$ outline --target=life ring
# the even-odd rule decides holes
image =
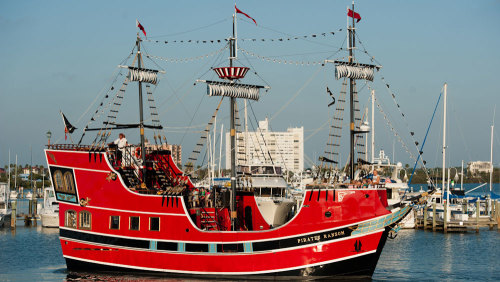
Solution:
[[[139,159],[142,157],[141,147],[137,147],[135,150],[135,157]]]

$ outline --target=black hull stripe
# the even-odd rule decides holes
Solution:
[[[75,230],[60,228],[60,238],[104,245],[138,249],[177,252],[204,253],[241,253],[264,252],[274,251],[288,248],[301,247],[314,244],[331,241],[351,236],[352,231],[358,226],[356,225],[350,227],[288,238],[265,241],[242,243],[230,243],[226,244],[212,243],[195,243],[169,242],[141,239],[124,238],[105,235],[82,232]]]

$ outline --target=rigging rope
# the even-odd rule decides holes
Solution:
[[[289,37],[273,38],[242,38],[237,40],[244,42],[246,41],[249,42],[284,42],[302,39],[313,38],[318,38],[325,37],[331,35],[331,36],[335,35],[336,31],[328,31],[330,32],[325,32],[314,34],[303,35],[297,36],[289,35]],[[176,44],[183,43],[181,44],[188,43],[197,44],[201,43],[208,44],[206,43],[215,44],[225,42],[229,42],[230,38],[226,38],[222,39],[207,39],[203,40],[197,39],[188,39],[178,40],[180,39],[172,40],[143,40],[151,43],[160,43],[169,44],[178,43]],[[342,30],[341,28],[336,32],[341,32]],[[305,41],[310,41],[309,39]]]
[[[218,50],[202,55],[193,57],[183,58],[170,58],[158,56],[150,55],[144,55],[148,58],[161,60],[166,62],[181,63],[185,63],[200,60],[214,56],[222,52],[230,46],[226,44],[224,47]]]
[[[239,50],[248,55],[254,57],[256,57],[266,62],[270,62],[277,63],[281,64],[281,63],[285,64],[306,66],[323,65],[324,65],[324,61],[316,61],[312,62],[308,61],[300,61],[284,60],[276,59],[259,55],[238,47],[238,51]]]

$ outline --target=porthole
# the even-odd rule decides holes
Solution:
[[[82,229],[90,230],[91,228],[91,213],[87,211],[81,211],[79,214],[79,228]]]
[[[76,211],[72,210],[69,210],[65,212],[65,227],[76,228],[77,226],[77,216]]]

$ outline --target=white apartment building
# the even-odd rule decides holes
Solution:
[[[469,173],[473,174],[480,173],[484,173],[484,172],[488,173],[492,170],[492,166],[490,162],[486,161],[477,161],[473,162],[469,162],[468,165],[468,169]]]
[[[269,130],[269,122],[267,118],[259,122],[259,126],[256,132],[245,132],[237,133],[236,140],[236,148],[237,152],[236,159],[237,164],[269,164],[273,163],[282,167],[283,170],[293,171],[294,173],[303,171],[304,167],[304,131],[303,127],[297,128],[288,128],[286,132],[273,132]],[[230,135],[226,132],[226,169],[230,169],[231,165],[230,158]]]

